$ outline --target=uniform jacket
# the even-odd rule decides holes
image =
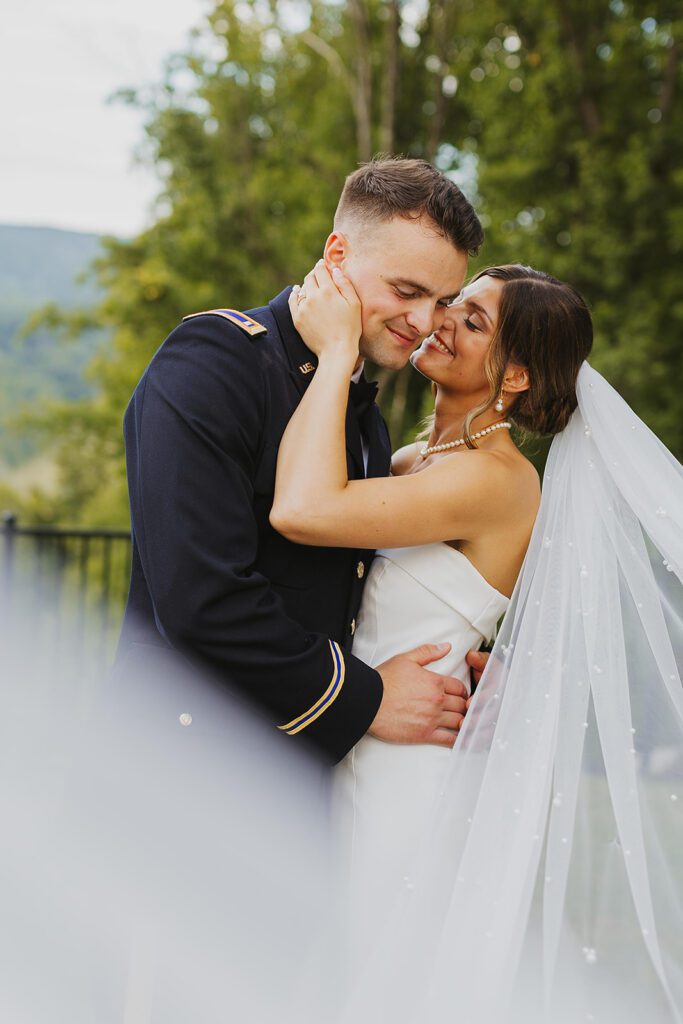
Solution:
[[[350,655],[349,648],[372,551],[294,545],[271,528],[268,518],[273,498],[278,442],[315,371],[316,359],[295,330],[288,307],[288,288],[265,307],[242,314],[216,310],[187,318],[161,345],[139,382],[124,417],[133,547],[132,578],[117,660],[138,661],[149,646],[163,647],[210,670],[213,677],[258,703],[282,732],[312,743],[331,763],[340,759],[368,729],[378,709],[383,691],[379,673]],[[374,404],[364,424],[369,447],[368,476],[388,475],[390,464],[390,439],[378,409]],[[346,426],[349,479],[364,477],[360,430],[354,406],[349,403]]]

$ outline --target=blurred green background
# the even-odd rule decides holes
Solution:
[[[147,126],[140,152],[159,172],[160,188],[152,226],[131,240],[33,228],[0,228],[0,506],[18,513],[22,522],[126,528],[128,520],[121,423],[127,400],[151,355],[184,314],[221,305],[245,309],[261,304],[303,275],[320,254],[346,173],[378,151],[425,157],[454,178],[474,201],[486,228],[486,245],[471,269],[498,262],[528,262],[574,283],[591,303],[597,330],[593,361],[680,459],[683,452],[683,115],[681,103],[682,3],[569,0],[422,2],[238,2],[218,3],[193,35],[186,53],[170,57],[163,82],[139,92],[123,90],[118,99],[143,109]],[[382,377],[381,403],[396,445],[413,434],[431,399],[424,379],[409,371]],[[72,280],[89,267],[79,286]]]

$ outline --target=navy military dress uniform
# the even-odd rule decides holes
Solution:
[[[381,676],[348,651],[373,551],[301,546],[285,539],[269,525],[279,441],[314,374],[317,361],[292,324],[287,289],[266,306],[247,312],[216,310],[187,317],[162,344],[140,380],[125,414],[124,427],[133,542],[131,587],[116,662],[143,667],[145,651],[161,648],[210,672],[213,678],[262,707],[280,732],[301,739],[333,763],[341,759],[369,728],[382,698]],[[391,449],[387,429],[375,403],[362,393],[360,402],[350,401],[345,422],[349,479],[365,477],[360,419],[366,444],[368,477],[389,474]],[[374,386],[350,384],[352,398]]]

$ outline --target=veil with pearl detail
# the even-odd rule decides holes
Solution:
[[[467,1024],[502,1024],[509,1021],[612,1024],[683,1021],[683,468],[609,384],[585,362],[577,378],[578,407],[565,430],[554,439],[547,463],[541,507],[525,562],[491,657],[447,767],[420,855],[364,975],[357,979],[342,1016],[344,1021],[413,1022],[439,1019]]]

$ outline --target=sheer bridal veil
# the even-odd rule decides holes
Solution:
[[[579,405],[566,429],[554,440],[547,463],[541,507],[525,563],[487,669],[451,757],[420,858],[364,978],[359,980],[345,1019],[402,1022],[452,1020],[462,1024],[502,1024],[507,1021],[627,1024],[631,1021],[683,1022],[683,591],[683,468],[599,374],[584,362],[577,383]]]

